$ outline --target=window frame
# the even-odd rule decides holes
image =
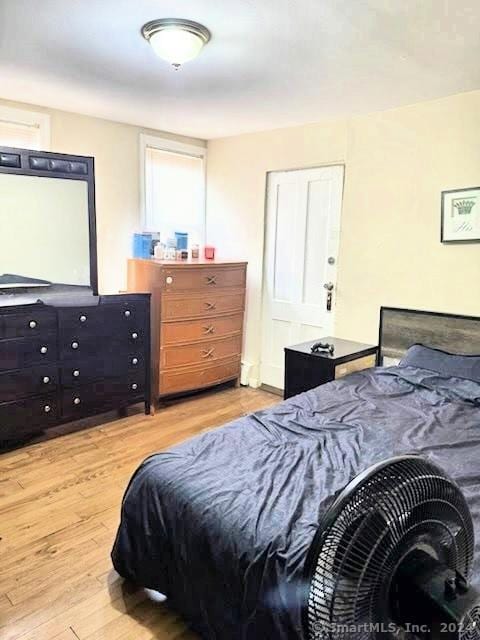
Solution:
[[[146,204],[146,148],[152,148],[161,151],[185,155],[201,159],[202,161],[202,177],[203,187],[201,231],[202,242],[205,243],[206,235],[206,205],[207,169],[206,165],[207,161],[207,147],[196,145],[157,136],[142,133],[140,136],[140,202],[141,226],[143,231],[159,231],[153,228],[153,221],[148,219],[148,214]]]
[[[51,119],[50,114],[12,107],[0,105],[0,126],[2,122],[7,123],[38,127],[40,136],[40,147],[36,151],[50,151],[51,141]]]

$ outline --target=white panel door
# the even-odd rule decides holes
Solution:
[[[284,347],[308,340],[321,338],[333,333],[335,293],[343,184],[343,166],[333,166],[320,168],[270,173],[268,178],[267,191],[266,240],[264,270],[262,340],[261,383],[281,389],[284,385]],[[327,304],[329,291],[326,287],[330,288],[332,296],[330,309]]]

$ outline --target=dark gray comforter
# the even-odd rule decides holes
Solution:
[[[124,498],[121,523],[112,555],[117,571],[141,585],[163,592],[204,638],[228,640],[293,639],[302,637],[301,615],[306,593],[303,577],[305,559],[318,525],[337,492],[363,469],[392,455],[416,451],[434,460],[459,482],[470,505],[478,541],[480,532],[480,384],[406,366],[364,371],[321,387],[207,433],[146,459],[134,475]],[[474,582],[480,584],[478,543]]]

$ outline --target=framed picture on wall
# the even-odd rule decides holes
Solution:
[[[443,191],[441,203],[441,242],[446,243],[475,242],[480,242],[480,187]]]

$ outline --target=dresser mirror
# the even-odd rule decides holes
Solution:
[[[40,295],[88,289],[97,294],[97,274],[93,158],[0,147],[0,301],[5,296],[32,294]]]

